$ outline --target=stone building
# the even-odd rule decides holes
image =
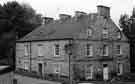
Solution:
[[[50,22],[45,22],[48,24],[45,24],[36,29],[21,39],[17,41],[16,46],[16,69],[20,69],[18,68],[24,69],[28,71],[35,71],[41,74],[47,73],[48,74],[57,74],[61,75],[68,76],[70,75],[72,79],[77,80],[85,79],[83,80],[96,79],[100,78],[107,80],[111,78],[114,74],[120,75],[124,73],[129,72],[130,68],[129,61],[129,45],[127,41],[127,39],[113,21],[110,16],[110,8],[105,6],[99,5],[97,7],[97,13],[92,13],[88,14],[84,12],[78,11],[76,11],[74,16],[72,17],[69,15],[64,14],[60,14],[60,19],[58,20],[52,20],[54,19],[49,20],[49,18],[45,18]]]

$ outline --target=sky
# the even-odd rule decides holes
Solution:
[[[111,18],[112,18],[114,22],[118,25],[118,22],[121,14],[127,14],[131,15],[133,8],[134,6],[135,8],[135,0],[0,0],[1,5],[2,4],[7,2],[8,1],[16,1],[20,3],[26,3],[30,5],[35,9],[37,13],[41,13],[43,16],[52,17],[55,19],[58,19],[59,14],[68,14],[73,16],[75,11],[82,11],[88,13],[93,13],[97,12],[97,5],[102,5],[110,7]]]

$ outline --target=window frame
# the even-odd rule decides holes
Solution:
[[[86,32],[88,37],[91,37],[93,33],[93,30],[90,28],[88,28]]]
[[[60,45],[59,44],[55,44],[54,47],[54,56],[57,56],[55,57],[60,56]]]
[[[29,70],[29,62],[28,61],[24,61],[23,64],[25,70]],[[27,69],[26,67],[27,65]]]
[[[44,56],[42,50],[44,46],[43,44],[38,44],[37,47],[37,55],[40,57]]]
[[[61,72],[61,64],[59,63],[54,63],[54,73],[55,73],[57,74]]]
[[[109,56],[109,46],[106,44],[104,44],[103,47],[102,55],[105,56]],[[104,54],[104,52],[105,52],[105,53]]]
[[[30,47],[28,43],[25,43],[24,46],[24,56],[29,56],[30,53],[29,50]]]
[[[102,35],[104,39],[109,37],[109,32],[107,28],[103,28],[102,33]]]
[[[117,38],[120,39],[121,39],[121,32],[117,32]]]
[[[118,70],[117,74],[120,75],[124,74],[123,73],[123,64],[122,63],[118,63]],[[122,69],[121,70],[121,68],[122,68]]]
[[[88,79],[93,79],[94,71],[94,66],[91,64],[87,64],[86,67],[85,73],[85,77]]]
[[[116,54],[118,55],[122,55],[122,50],[121,45],[117,45],[116,46]],[[118,47],[118,46],[119,46],[119,50]],[[119,51],[119,54],[118,52]]]
[[[86,44],[86,55],[90,57],[94,56],[93,55],[93,45],[91,44]]]

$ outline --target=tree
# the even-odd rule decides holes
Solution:
[[[8,2],[3,5],[0,5],[0,56],[2,60],[2,58],[6,58],[10,59],[6,62],[8,62],[8,64],[15,65],[15,49],[16,37],[19,37],[20,38],[24,36],[30,32],[38,26],[41,25],[42,21],[41,15],[39,18],[39,14],[36,14],[35,10],[30,6],[23,4],[19,4],[18,2],[14,1],[11,2]]]
[[[123,32],[128,39],[129,41],[128,40],[130,47],[130,70],[131,72],[135,72],[135,64],[134,59],[135,61],[135,9],[134,7],[132,15],[129,17],[126,13],[125,15],[121,15],[119,22],[120,26],[121,27]]]

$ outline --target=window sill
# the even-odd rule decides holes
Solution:
[[[28,55],[26,56],[25,54],[24,57],[30,57]]]
[[[37,56],[40,57],[45,57],[43,56]]]
[[[93,56],[87,55],[85,56],[90,57],[95,57],[92,55]]]
[[[54,55],[54,57],[60,57],[60,55]]]
[[[115,54],[118,56],[122,56],[124,54]]]

